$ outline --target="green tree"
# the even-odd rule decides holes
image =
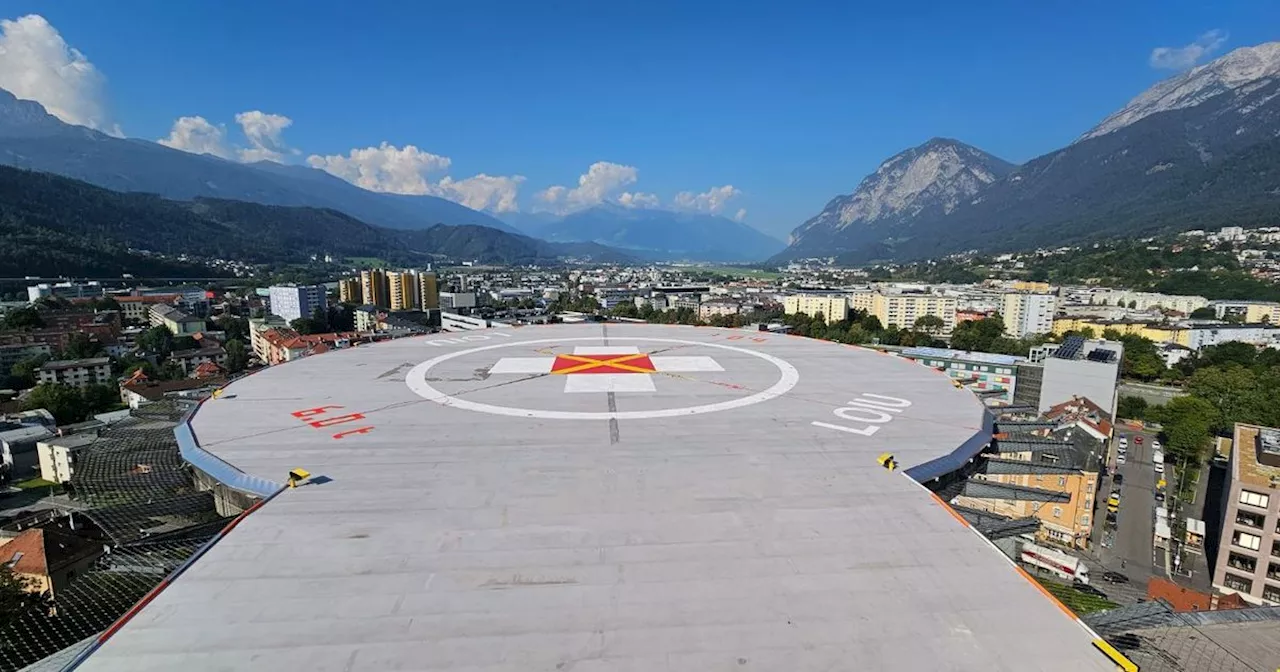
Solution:
[[[943,319],[935,315],[928,314],[921,316],[915,320],[914,327],[916,330],[931,335],[937,335],[946,325]]]
[[[32,588],[30,580],[16,574],[8,563],[0,564],[0,632],[7,632],[10,625],[38,598],[29,592]],[[12,646],[11,642],[4,642],[4,646]]]
[[[1122,396],[1118,399],[1116,414],[1117,418],[1132,419],[1144,419],[1146,413],[1148,408],[1148,403],[1144,398],[1135,396]]]
[[[23,401],[23,410],[46,409],[51,413],[59,424],[65,424],[79,422],[85,419],[88,409],[79,390],[73,387],[61,384],[40,384],[33,389]]]
[[[1122,336],[1121,332],[1117,329],[1113,328],[1105,328],[1102,333],[1102,338],[1111,341],[1117,341],[1121,340]]]
[[[43,364],[53,359],[48,355],[42,354],[25,358],[17,362],[11,369],[10,375],[14,383],[22,389],[26,389],[36,385],[39,370]]]
[[[1251,368],[1258,360],[1258,352],[1253,345],[1242,342],[1228,342],[1204,348],[1198,355],[1196,365],[1197,367],[1210,366],[1222,366],[1232,364]]]
[[[87,414],[102,413],[113,409],[121,404],[119,390],[107,385],[96,384],[88,386],[82,390],[81,394],[85,408]]]
[[[1224,367],[1209,367],[1197,370],[1189,379],[1187,389],[1192,395],[1213,405],[1219,414],[1220,424],[1215,427],[1224,431],[1236,422],[1258,423],[1263,421],[1268,412],[1268,406],[1274,402],[1274,393],[1278,390],[1269,390],[1263,387],[1254,371],[1237,364],[1230,364]]]
[[[232,340],[227,342],[225,348],[227,356],[226,359],[226,367],[229,373],[239,373],[247,368],[249,357],[246,346],[242,340]]]
[[[1127,335],[1120,338],[1124,346],[1124,350],[1121,365],[1122,376],[1144,380],[1152,380],[1160,376],[1166,368],[1157,348],[1152,340],[1136,335]]]
[[[1096,331],[1091,327],[1087,326],[1080,330],[1080,335],[1087,340],[1091,340],[1096,338]]]
[[[33,307],[22,307],[7,312],[4,316],[4,327],[8,329],[28,329],[43,328],[45,324],[38,310]]]
[[[1208,306],[1193,310],[1188,317],[1195,319],[1216,319],[1216,313],[1214,309]]]
[[[992,347],[997,344],[1003,349],[1008,349],[1009,340],[1004,337],[1004,322],[999,316],[990,316],[980,320],[968,321],[959,325],[952,331],[951,346],[956,349],[983,352],[997,352]]]
[[[238,339],[243,340],[248,340],[249,336],[249,324],[247,319],[231,314],[223,314],[214,319],[214,323],[218,330],[225,332],[227,340],[233,340]]]
[[[616,317],[634,318],[639,319],[640,313],[634,302],[626,301],[628,302],[622,302],[616,305],[609,310],[609,314]]]
[[[873,336],[873,337],[883,331],[884,331],[884,327],[878,317],[874,315],[867,314],[861,318],[860,323],[861,328]]]
[[[1220,421],[1218,410],[1207,400],[1194,396],[1173,398],[1163,409],[1163,432],[1165,436],[1167,451],[1178,459],[1184,459],[1192,463],[1199,464],[1203,462],[1212,430]]]
[[[104,351],[104,346],[100,341],[83,332],[76,332],[69,337],[67,345],[59,356],[63,359],[81,359],[101,356]]]
[[[291,321],[289,325],[291,329],[302,335],[307,335],[311,334],[322,333],[315,321],[311,318],[306,317],[302,317]]]
[[[173,335],[166,326],[154,326],[140,333],[136,338],[135,342],[138,350],[166,359],[172,351],[173,341]]]

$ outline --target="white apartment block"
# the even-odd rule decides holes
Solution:
[[[942,335],[951,333],[956,324],[957,298],[923,293],[876,293],[872,298],[872,308],[869,313],[876,316],[884,327],[895,325],[903,330],[913,328],[917,319],[926,315],[936,316],[943,321]]]
[[[1195,310],[1209,306],[1209,299],[1199,296],[1167,295],[1158,293],[1117,290],[1107,290],[1092,293],[1089,298],[1090,304],[1131,307],[1136,310],[1142,310],[1163,309],[1176,311],[1188,315]]]
[[[111,372],[110,358],[106,357],[84,359],[51,361],[42,365],[38,373],[39,383],[44,384],[62,384],[78,388],[84,388],[90,385],[99,384],[114,384]]]
[[[1049,294],[1012,292],[1004,294],[1002,298],[1001,315],[1004,321],[1006,334],[1014,338],[1024,338],[1032,335],[1053,333],[1053,320],[1056,310],[1056,296]]]
[[[821,295],[792,295],[784,298],[784,313],[789,314],[805,313],[811,317],[821,313],[828,324],[843,321],[848,315],[848,298],[842,295],[837,296]]]
[[[326,291],[323,285],[282,285],[269,287],[270,313],[283,318],[287,323],[303,317],[311,317],[316,308],[326,306]]]

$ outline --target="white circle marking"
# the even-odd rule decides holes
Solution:
[[[406,384],[413,392],[426,399],[445,406],[492,414],[516,417],[561,420],[644,419],[678,417],[723,411],[756,404],[782,396],[795,387],[799,380],[799,372],[790,363],[769,354],[727,345],[674,339],[639,337],[611,337],[612,341],[646,341],[672,343],[708,347],[747,354],[768,361],[777,367],[781,373],[779,380],[766,390],[733,400],[697,406],[646,411],[590,412],[524,409],[493,405],[461,399],[437,390],[426,381],[426,373],[436,365],[451,359],[473,353],[502,348],[532,344],[589,341],[599,341],[602,337],[543,339],[502,343],[443,354],[415,366],[406,376]]]

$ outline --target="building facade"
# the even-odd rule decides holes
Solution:
[[[1238,595],[1252,604],[1280,605],[1280,478],[1280,429],[1236,424],[1233,433],[1233,443],[1227,465],[1229,485],[1224,488],[1223,517],[1216,562],[1213,572],[1213,587],[1221,593]]]
[[[149,312],[150,326],[163,326],[176,336],[192,335],[204,331],[205,325],[203,318],[196,317],[167,304],[152,305]]]
[[[1203,296],[1185,295],[1169,295],[1157,293],[1120,290],[1106,290],[1092,293],[1089,297],[1090,304],[1116,306],[1122,306],[1137,310],[1169,310],[1188,315],[1195,310],[1209,306],[1209,300]]]
[[[418,297],[420,304],[420,308],[424,310],[438,310],[440,307],[440,295],[438,278],[433,270],[417,273],[418,289]]]
[[[1020,366],[1027,364],[1026,360],[1013,356],[938,348],[919,347],[902,350],[898,355],[946,373],[954,380],[976,391],[991,393],[991,400],[1014,403]]]
[[[389,306],[392,311],[414,310],[418,304],[417,296],[418,280],[416,274],[409,272],[388,272],[387,276],[389,300]]]
[[[61,384],[79,388],[84,388],[90,385],[101,384],[113,384],[114,380],[112,376],[110,358],[106,357],[84,359],[51,361],[42,365],[38,372],[38,379],[41,384]]]
[[[802,294],[785,297],[783,302],[785,314],[795,314],[804,313],[811,317],[822,314],[828,324],[842,321],[848,317],[849,307],[849,302],[847,297],[843,295],[822,295]]]
[[[326,306],[326,291],[324,285],[279,285],[269,287],[269,298],[271,309],[271,313],[279,316],[289,322],[305,317],[311,317],[317,308],[322,308]]]
[[[938,317],[942,320],[943,326],[938,333],[949,334],[955,329],[956,321],[957,298],[932,294],[916,293],[885,293],[879,292],[871,296],[871,308],[869,314],[876,316],[885,327],[895,325],[901,329],[913,328],[917,319],[927,315]]]
[[[1058,404],[1076,397],[1084,397],[1094,402],[1111,417],[1115,416],[1120,367],[1123,356],[1123,343],[1101,340],[1086,340],[1080,337],[1070,337],[1043,361],[1043,376],[1038,406],[1040,411],[1046,411]]]
[[[1003,295],[1001,312],[1005,327],[1005,333],[1011,337],[1020,339],[1035,335],[1052,333],[1057,301],[1053,294],[1012,292]]]
[[[364,305],[364,299],[359,278],[344,278],[338,281],[338,286],[339,302],[358,305]]]
[[[385,308],[390,306],[389,292],[387,275],[382,269],[367,269],[360,272],[361,293],[364,304]]]

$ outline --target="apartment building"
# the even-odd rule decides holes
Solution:
[[[338,286],[339,302],[358,305],[364,305],[363,295],[359,278],[345,278],[338,281]]]
[[[1057,297],[1051,294],[1039,293],[1010,292],[1003,295],[1001,314],[1005,327],[1006,335],[1019,339],[1034,335],[1048,334],[1053,331],[1057,301]]]
[[[38,381],[42,384],[63,384],[73,387],[82,388],[96,384],[114,384],[111,369],[110,357],[97,357],[84,359],[50,361],[42,365],[38,372]]]
[[[163,326],[176,336],[192,335],[203,331],[205,327],[205,321],[201,318],[190,315],[170,305],[164,304],[150,306],[149,315],[150,326]]]
[[[361,294],[364,304],[385,308],[390,306],[389,290],[387,274],[379,269],[368,269],[360,271]]]
[[[420,308],[424,310],[438,310],[440,307],[440,299],[439,282],[436,274],[432,271],[417,273],[418,289],[418,299],[420,303]]]
[[[1213,301],[1212,306],[1218,319],[1225,319],[1229,317],[1238,318],[1245,323],[1256,323],[1267,322],[1274,325],[1280,325],[1280,303],[1272,302],[1248,301]]]
[[[288,323],[278,316],[268,314],[265,318],[253,318],[249,320],[250,344],[255,357],[262,362],[267,362],[269,357],[267,344],[264,335],[268,330],[273,329],[288,328]]]
[[[1036,535],[1038,540],[1081,549],[1088,548],[1094,522],[1093,511],[1100,467],[1100,443],[1082,433],[1055,432],[1046,436],[1007,436],[994,442],[995,454],[987,459],[982,471],[964,484],[964,491],[953,500],[957,505],[1013,518],[1037,518],[1041,524]]]
[[[182,299],[181,295],[175,294],[167,295],[127,296],[113,297],[121,307],[121,315],[124,321],[137,324],[149,323],[149,312],[152,306],[164,304],[173,305]]]
[[[1089,297],[1089,303],[1097,305],[1122,306],[1137,310],[1170,310],[1188,315],[1195,310],[1209,306],[1209,300],[1203,296],[1185,295],[1169,295],[1158,293],[1121,290],[1104,290],[1091,293]]]
[[[847,318],[849,310],[849,302],[847,297],[843,295],[831,295],[799,294],[785,297],[783,302],[785,314],[794,314],[803,313],[812,317],[822,313],[828,324],[839,322]]]
[[[912,328],[917,319],[926,315],[936,316],[943,321],[942,334],[951,334],[956,324],[957,298],[915,292],[891,293],[877,292],[871,296],[871,307],[868,314],[876,316],[885,327],[893,325],[903,329]]]
[[[1280,429],[1236,424],[1227,468],[1229,484],[1224,490],[1222,529],[1213,577],[1213,587],[1224,594],[1236,594],[1252,604],[1280,605],[1280,473]]]
[[[216,344],[200,348],[173,352],[169,359],[177,364],[186,376],[194,376],[201,365],[212,364],[219,368],[226,368],[227,354],[222,345]]]
[[[305,317],[311,317],[317,308],[322,308],[326,306],[326,288],[322,285],[294,285],[278,285],[269,287],[268,292],[271,313],[279,316],[288,322]]]
[[[62,437],[55,437],[37,442],[36,447],[38,455],[41,478],[52,483],[70,483],[75,468],[76,455],[80,450],[96,442],[98,436],[94,431]]]
[[[701,303],[698,310],[700,319],[707,320],[715,316],[725,316],[736,315],[742,312],[742,304],[738,300],[723,298],[709,300]]]
[[[411,272],[390,272],[386,274],[388,284],[389,304],[390,309],[394,311],[414,310],[418,304],[417,296],[418,282],[417,275]]]

